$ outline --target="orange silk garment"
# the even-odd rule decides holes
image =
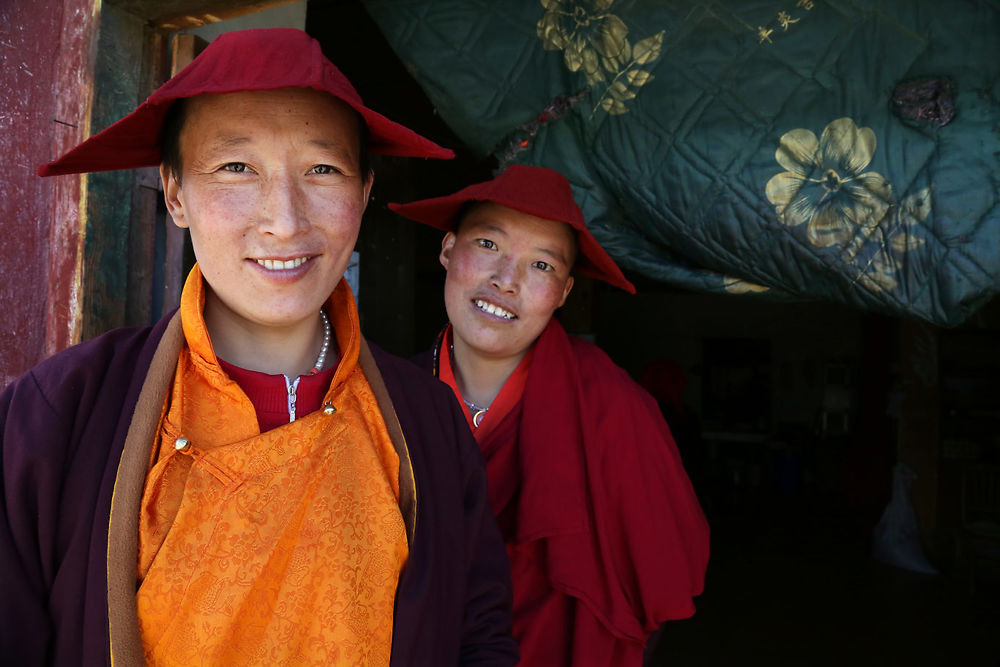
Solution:
[[[204,289],[198,266],[194,267],[182,294],[181,315],[186,340],[167,402],[144,491],[140,521],[138,616],[146,660],[151,665],[389,665],[394,599],[399,576],[408,556],[405,527],[398,503],[398,459],[375,398],[357,362],[361,343],[357,311],[349,287],[342,281],[332,296],[328,309],[342,359],[323,403],[336,407],[335,413],[319,410],[261,435],[252,404],[236,383],[228,378],[216,360],[203,319]],[[179,436],[190,441],[186,452],[174,449]]]

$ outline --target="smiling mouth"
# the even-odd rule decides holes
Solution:
[[[257,264],[268,270],[289,270],[297,268],[307,262],[311,258],[305,257],[299,257],[294,259],[289,260],[259,259],[254,260]]]
[[[502,308],[481,299],[476,299],[473,302],[476,307],[482,311],[495,316],[508,320],[516,319],[516,315]]]

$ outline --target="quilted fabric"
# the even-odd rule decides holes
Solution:
[[[681,287],[767,298],[833,300],[944,325],[959,324],[997,291],[1000,277],[1000,8],[999,0],[855,0],[731,0],[724,2],[630,0],[364,0],[367,9],[452,129],[477,153],[497,156],[501,167],[514,162],[550,167],[567,175],[594,235],[625,269]]]

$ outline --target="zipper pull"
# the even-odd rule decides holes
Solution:
[[[290,380],[288,376],[284,376],[286,387],[288,394],[288,405],[289,423],[294,422],[296,418],[297,387],[301,377],[296,377],[294,381]]]

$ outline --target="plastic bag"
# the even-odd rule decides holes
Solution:
[[[901,463],[897,463],[893,470],[893,490],[891,499],[873,532],[873,557],[881,562],[911,571],[928,574],[938,574],[938,570],[929,562],[923,553],[915,514],[909,498],[908,484],[917,477],[913,470]]]

